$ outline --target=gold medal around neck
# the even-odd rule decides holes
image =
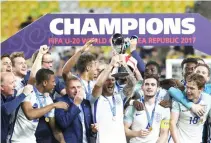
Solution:
[[[151,128],[150,126],[149,131],[152,131],[152,127]]]
[[[47,117],[45,117],[45,121],[48,122],[49,122],[49,118]]]

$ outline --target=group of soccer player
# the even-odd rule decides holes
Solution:
[[[194,58],[185,58],[181,64],[183,80],[171,79],[160,80],[161,72],[159,64],[154,61],[149,61],[146,65],[136,51],[137,39],[131,39],[129,53],[127,54],[117,54],[114,50],[110,63],[98,61],[94,55],[89,52],[96,40],[91,38],[84,46],[77,49],[73,56],[66,62],[62,70],[62,80],[55,76],[53,69],[54,61],[48,46],[42,45],[39,50],[34,53],[32,57],[32,67],[28,68],[26,64],[26,60],[22,52],[15,52],[9,55],[5,54],[1,56],[1,143],[9,142],[20,143],[26,142],[37,143],[126,143],[207,143],[211,143],[211,84],[208,83],[210,79],[210,68],[202,59]],[[127,72],[121,73],[120,68],[124,68]],[[59,98],[54,96],[56,92],[61,96]],[[76,67],[76,71],[72,70]]]

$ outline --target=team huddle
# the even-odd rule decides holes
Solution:
[[[27,67],[23,52],[15,52],[9,55],[1,55],[1,143],[59,143],[150,143],[211,143],[211,86],[208,82],[210,79],[210,68],[202,59],[194,58],[185,58],[181,64],[183,80],[173,79],[168,79],[160,80],[161,72],[159,64],[154,61],[149,61],[146,65],[136,51],[137,39],[130,39],[130,54],[114,52],[112,57],[109,63],[97,60],[96,57],[89,52],[96,40],[94,39],[89,40],[83,47],[77,49],[73,55],[65,64],[62,70],[63,81],[55,76],[55,71],[52,70],[53,64],[53,58],[46,45],[41,46],[40,49],[33,54],[32,59],[33,65],[29,70]],[[58,93],[60,97],[55,98],[54,93]],[[121,72],[120,69],[125,69],[125,72]],[[72,70],[76,67],[76,71]]]

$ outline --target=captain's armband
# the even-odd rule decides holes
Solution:
[[[169,124],[170,120],[162,120],[161,123],[161,128],[164,129],[168,129],[169,128]]]

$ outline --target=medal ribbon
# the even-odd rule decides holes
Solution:
[[[41,108],[44,107],[39,97],[39,96],[43,96],[44,99],[44,104],[47,105],[46,98],[45,96],[44,98],[44,95],[41,95],[39,94],[37,89],[33,86],[33,88],[35,92],[36,97],[39,103]],[[46,113],[44,116],[48,118],[48,114],[50,113]]]
[[[159,90],[156,95],[154,108],[153,108],[151,116],[151,119],[149,113],[145,105],[144,99],[142,97],[141,99],[144,104],[145,110],[147,117],[148,123],[146,129],[147,129],[151,128],[153,123],[155,110],[157,102],[158,102],[158,97],[160,90]]]
[[[112,112],[113,117],[117,116],[116,115],[116,102],[114,96],[112,96],[113,108],[111,104],[111,103],[107,97],[106,96],[102,96],[106,99],[107,99],[107,100],[109,103],[111,112]]]

